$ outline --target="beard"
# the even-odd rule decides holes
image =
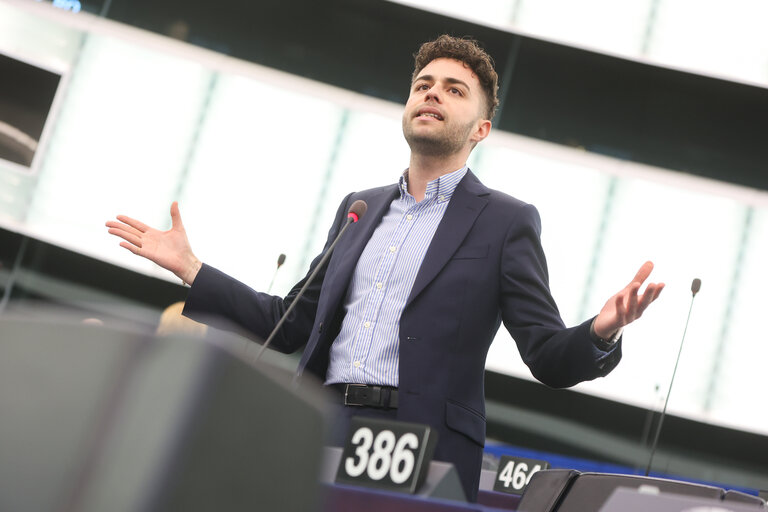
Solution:
[[[466,125],[460,125],[450,124],[445,121],[439,121],[444,124],[441,131],[433,130],[434,133],[415,133],[411,118],[407,114],[403,116],[402,127],[404,136],[413,153],[434,157],[439,156],[446,156],[456,154],[464,148],[474,127],[474,122],[467,123]]]

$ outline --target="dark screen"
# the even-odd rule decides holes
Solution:
[[[57,74],[37,67],[4,55],[0,53],[0,117],[0,158],[25,166],[30,166],[48,116],[61,76]]]

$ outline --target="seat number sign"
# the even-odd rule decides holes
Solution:
[[[510,456],[502,456],[500,462],[494,485],[494,491],[502,492],[512,494],[522,494],[525,488],[533,475],[539,471],[551,467],[547,461],[540,460],[521,458]]]
[[[357,485],[410,493],[415,493],[423,481],[433,454],[436,438],[436,432],[426,425],[358,417],[354,417],[352,421],[350,434],[347,439],[336,476],[336,483]]]

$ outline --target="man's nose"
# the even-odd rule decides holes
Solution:
[[[427,101],[431,100],[440,103],[441,101],[441,97],[438,89],[435,85],[428,90],[426,95],[425,96],[425,100]]]

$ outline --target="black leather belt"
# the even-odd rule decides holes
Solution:
[[[397,388],[376,385],[354,384],[334,384],[330,386],[338,391],[342,394],[344,405],[351,406],[364,406],[388,409],[393,409],[398,407],[398,392]]]

